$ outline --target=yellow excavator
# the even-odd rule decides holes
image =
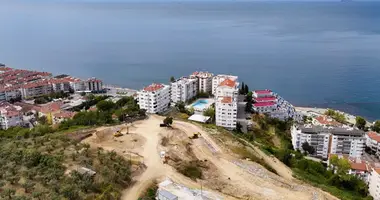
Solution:
[[[114,137],[119,137],[123,135],[120,131],[121,130],[116,130],[113,134]]]

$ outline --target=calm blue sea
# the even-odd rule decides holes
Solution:
[[[239,79],[255,89],[269,88],[274,90],[294,104],[302,106],[315,106],[336,108],[365,116],[371,120],[380,118],[380,2],[215,2],[107,3],[101,3],[48,3],[44,1],[0,1],[0,61],[14,67],[49,71],[55,73],[66,73],[82,77],[96,76],[110,83],[137,89],[152,82],[167,82],[170,76],[186,75],[196,70],[206,70],[216,73],[230,73],[238,75]]]

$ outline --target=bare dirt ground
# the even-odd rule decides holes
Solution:
[[[220,195],[227,199],[306,199],[310,199],[314,200],[321,199],[337,199],[317,189],[303,184],[292,177],[291,170],[284,165],[279,161],[265,154],[259,149],[252,146],[259,156],[260,156],[277,171],[278,175],[272,173],[256,163],[240,159],[228,149],[231,143],[232,138],[214,137],[218,133],[210,134],[202,128],[198,126],[187,122],[175,121],[173,125],[173,129],[167,128],[160,128],[159,125],[164,118],[157,116],[151,116],[146,120],[136,122],[129,126],[129,134],[115,138],[111,135],[115,128],[120,129],[126,134],[126,125],[109,128],[102,128],[98,129],[97,133],[83,141],[94,147],[101,147],[107,150],[113,150],[129,159],[142,162],[146,167],[145,171],[134,178],[135,184],[123,193],[122,200],[137,200],[141,193],[143,193],[152,182],[156,180],[161,180],[167,177],[176,182],[192,188],[200,188],[201,184],[208,190]],[[205,167],[203,171],[203,180],[195,180],[186,177],[176,171],[176,167],[182,161],[200,161],[204,163]],[[170,158],[169,164],[164,164],[160,156],[160,151],[165,151]],[[200,133],[199,139],[188,139],[195,133]]]

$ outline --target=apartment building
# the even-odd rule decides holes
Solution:
[[[146,109],[147,114],[148,113],[158,113],[162,112],[166,110],[170,104],[170,86],[168,85],[154,83],[150,85],[141,90],[137,93],[138,97],[138,103],[140,107],[140,109]]]
[[[0,101],[0,129],[5,129],[5,130],[11,127],[23,125],[23,116],[21,110],[22,108],[18,106],[15,106],[5,101]]]
[[[371,165],[371,163],[365,160],[364,160],[360,157],[352,157],[346,154],[329,154],[329,157],[327,161],[327,166],[330,168],[334,168],[334,167],[330,162],[331,157],[333,156],[337,156],[338,159],[343,159],[347,160],[350,165],[350,167],[348,170],[347,174],[354,175],[366,182],[368,181],[369,170]]]
[[[296,125],[292,127],[291,132],[293,148],[296,150],[300,150],[303,151],[302,144],[306,142],[310,145],[314,147],[315,151],[313,156],[322,158],[327,159],[329,154],[346,154],[352,157],[361,157],[363,153],[365,146],[365,141],[364,132],[360,130],[351,128],[333,127],[326,128],[321,126],[315,126],[309,124],[298,126]]]
[[[208,72],[196,71],[198,72],[194,72],[191,76],[190,74],[190,78],[197,78],[198,80],[198,86],[199,92],[208,93],[212,93],[212,92],[213,74]]]
[[[375,200],[380,200],[380,167],[378,163],[373,165],[370,167],[369,172],[367,183],[368,183],[369,193],[373,198]]]
[[[36,97],[43,95],[49,94],[53,92],[54,91],[52,86],[48,80],[40,80],[40,81],[25,83],[27,84],[22,85],[20,89],[22,98],[25,99]]]
[[[226,75],[217,75],[212,78],[212,94],[215,95],[217,91],[216,91],[220,84],[221,83],[225,80],[228,79],[232,81],[237,82],[238,80],[238,76]]]
[[[100,80],[93,77],[93,78],[88,79],[86,82],[86,90],[94,92],[98,92],[103,91],[103,82]]]
[[[270,90],[266,89],[264,90],[257,90],[253,91],[252,95],[253,99],[254,102],[252,107],[254,111],[259,113],[268,114],[270,117],[275,118],[282,120],[290,119],[291,118],[295,120],[296,121],[301,121],[302,119],[301,115],[295,110],[294,106],[277,94]]]
[[[237,120],[237,108],[238,86],[240,84],[233,80],[237,80],[237,76],[236,79],[232,80],[233,79],[226,79],[220,83],[219,84],[215,91],[215,115],[216,125],[219,126],[224,127],[228,129],[234,129],[236,128]]]
[[[21,97],[21,93],[20,90],[15,87],[11,86],[9,87],[0,87],[0,101],[10,101],[12,99],[16,99]]]
[[[171,86],[171,100],[173,103],[182,102],[186,102],[193,98],[197,96],[198,90],[198,79],[194,78],[191,78],[183,77],[170,84],[172,85]]]
[[[379,158],[380,156],[380,134],[379,134],[375,132],[370,132],[365,135],[366,141],[366,146],[370,148],[373,153]]]

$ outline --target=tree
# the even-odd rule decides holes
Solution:
[[[338,158],[337,167],[337,171],[338,175],[345,175],[349,172],[348,171],[351,167],[351,166],[348,160],[343,158],[339,159]]]
[[[363,117],[359,116],[357,116],[356,119],[356,124],[355,124],[359,129],[364,130],[366,125],[366,121]]]
[[[244,94],[248,94],[249,93],[249,89],[248,85],[245,85],[244,90]]]
[[[22,184],[23,189],[24,187],[25,193],[29,193],[31,189],[33,189],[35,184],[32,182],[28,180],[26,180],[25,183]]]
[[[4,190],[1,192],[1,197],[8,199],[12,199],[16,192],[14,189],[10,189],[8,188]]]
[[[240,89],[239,90],[240,95],[241,94],[245,94],[245,85],[243,81]]]
[[[176,81],[174,76],[171,76],[170,79],[171,84],[172,83]]]
[[[302,145],[302,149],[309,154],[314,154],[315,151],[314,147],[310,146],[308,142],[304,142]]]
[[[213,119],[215,116],[215,109],[212,107],[210,107],[206,109],[203,113],[204,116],[207,116]]]
[[[101,111],[108,111],[112,110],[115,106],[115,103],[111,102],[113,101],[102,100],[96,104],[97,109]]]
[[[85,96],[87,94],[85,92],[81,92],[80,94],[81,96]]]
[[[42,116],[37,119],[38,123],[42,125],[46,125],[48,122],[48,120],[46,116]]]
[[[245,107],[245,111],[249,113],[253,112],[252,111],[253,103],[252,96],[252,92],[248,92],[246,98],[247,102]]]
[[[173,122],[173,118],[171,117],[166,117],[163,121],[164,124],[168,126],[171,126]]]
[[[183,101],[178,101],[180,102],[177,102],[175,106],[177,107],[180,112],[185,113],[186,113],[185,104]]]
[[[372,130],[376,132],[380,132],[380,120],[379,120],[375,121],[375,122],[372,127]]]

